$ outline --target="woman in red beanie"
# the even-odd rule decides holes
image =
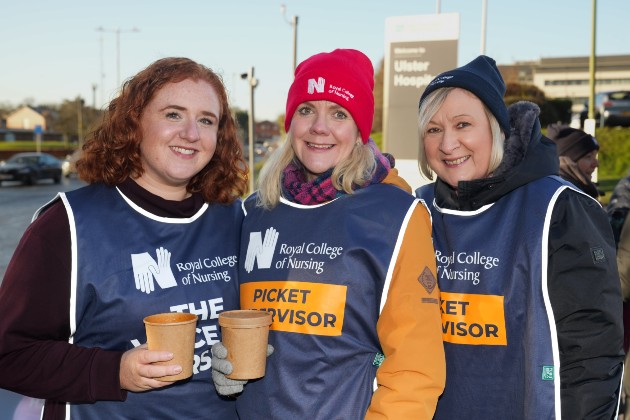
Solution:
[[[268,358],[266,377],[249,383],[236,401],[240,418],[315,419],[431,419],[445,380],[445,371],[439,301],[429,215],[425,206],[411,195],[409,187],[369,137],[374,111],[372,62],[357,50],[340,49],[312,56],[298,66],[288,96],[286,110],[287,139],[273,155],[261,171],[259,190],[244,202],[246,216],[243,225],[239,276],[242,308],[266,310],[274,315],[269,339],[276,351]],[[218,391],[229,394],[243,389],[220,375],[230,370],[215,356],[213,366]],[[379,385],[374,393],[374,377]]]
[[[439,75],[426,88],[419,103],[420,167],[426,178],[437,180],[418,189],[416,194],[430,204],[443,311],[442,317],[448,381],[435,413],[435,420],[470,419],[610,419],[615,417],[623,368],[623,337],[620,289],[615,262],[615,249],[608,220],[599,203],[557,176],[558,160],[553,142],[541,134],[537,105],[522,101],[507,108],[503,101],[505,86],[493,58],[481,55],[466,65]]]

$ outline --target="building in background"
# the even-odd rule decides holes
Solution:
[[[560,99],[570,99],[573,104],[572,112],[580,112],[589,98],[590,90],[589,56],[577,57],[544,58],[534,61],[523,61],[508,65],[498,65],[499,69],[507,83],[512,82],[523,84],[531,84],[542,90],[547,98]],[[610,55],[608,56],[597,56],[595,70],[595,93],[613,90],[630,90],[630,55]]]
[[[45,132],[46,128],[46,119],[42,114],[29,106],[24,106],[9,114],[6,119],[6,128],[10,129],[33,130],[39,125]]]
[[[278,140],[280,136],[280,128],[277,122],[269,121],[270,120],[265,120],[256,123],[254,127],[255,134],[255,138],[256,142],[261,142],[267,140]]]

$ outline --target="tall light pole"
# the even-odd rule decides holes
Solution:
[[[482,16],[481,35],[481,39],[480,54],[485,55],[486,53],[486,32],[487,10],[487,0],[482,0]],[[441,0],[436,0],[436,14],[440,14],[441,6]]]
[[[77,132],[78,144],[78,148],[81,149],[83,144],[83,109],[84,101],[79,94],[76,99],[77,105]]]
[[[104,60],[103,55],[104,45],[103,32],[101,31],[99,42],[100,48],[100,97],[101,103],[105,103],[104,92],[104,80],[105,76],[104,69]]]
[[[258,85],[258,81],[254,76],[254,68],[252,65],[247,73],[241,74],[241,78],[248,81],[250,88],[250,100],[248,118],[248,154],[249,176],[249,191],[251,194],[254,190],[254,177],[255,173],[254,168],[254,125],[255,121],[254,114],[254,88]]]
[[[487,0],[482,0],[482,16],[481,39],[481,43],[480,54],[485,55],[486,53],[486,32],[487,10]]]
[[[95,109],[96,109],[96,94],[97,84],[93,83],[92,86],[92,92],[93,90],[92,97],[92,108]]]
[[[102,27],[98,27],[96,30],[100,32],[108,32],[116,34],[116,40],[117,62],[117,87],[120,87],[120,33],[139,32],[140,30],[135,27],[131,29],[127,30],[123,30],[119,28],[114,30],[110,29],[106,29]]]
[[[292,70],[293,70],[292,74],[294,75],[297,64],[297,37],[298,15],[293,15],[289,21],[286,16],[286,5],[282,3],[280,7],[282,15],[285,21],[292,26],[293,34],[293,66]]]
[[[595,136],[595,132],[596,126],[594,104],[595,96],[596,74],[596,26],[597,4],[597,0],[592,0],[592,14],[591,49],[589,63],[589,92],[588,111],[587,118],[584,122],[583,130],[592,136]],[[591,180],[596,184],[598,181],[598,168],[596,167],[591,176]],[[600,118],[600,123],[603,128],[603,114]]]
[[[591,49],[589,61],[589,90],[588,113],[588,119],[594,119],[594,99],[595,95],[596,73],[596,20],[597,2],[596,0],[592,0],[592,19],[591,24],[592,28],[591,33]],[[594,135],[594,128],[593,132],[588,134]]]

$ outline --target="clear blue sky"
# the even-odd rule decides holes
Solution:
[[[479,55],[481,43],[482,0],[318,0],[168,0],[106,0],[97,2],[88,0],[5,0],[0,13],[0,102],[16,106],[25,102],[34,104],[57,103],[81,95],[89,103],[101,107],[117,90],[116,30],[120,30],[120,76],[123,81],[155,60],[165,56],[187,56],[208,66],[222,74],[234,106],[247,109],[249,105],[249,86],[239,76],[253,65],[259,82],[255,94],[256,120],[273,119],[284,112],[286,93],[292,77],[292,30],[280,12],[280,4],[286,4],[286,17],[298,16],[298,62],[313,54],[341,47],[359,49],[366,53],[377,67],[384,54],[384,25],[386,17],[434,14],[439,3],[441,13],[460,13],[459,65]],[[591,48],[592,0],[487,0],[486,53],[502,64],[545,57],[589,56]],[[599,0],[597,7],[597,36],[596,49],[598,55],[630,54],[627,37],[630,0]],[[110,32],[97,32],[99,26]],[[128,32],[137,27],[140,32]]]

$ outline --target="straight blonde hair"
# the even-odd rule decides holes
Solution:
[[[286,140],[273,152],[261,170],[258,182],[257,206],[267,209],[272,209],[279,203],[282,193],[283,170],[292,162],[301,165],[292,147],[292,134],[290,129]],[[331,177],[334,188],[345,193],[352,194],[357,187],[365,184],[372,176],[376,168],[376,158],[370,146],[357,139],[353,149],[348,158],[334,168]]]
[[[419,147],[418,166],[421,173],[429,180],[433,180],[433,172],[428,163],[424,147],[424,139],[428,124],[444,102],[449,93],[456,87],[447,87],[437,89],[429,94],[422,102],[419,108],[418,125]],[[496,118],[482,101],[485,113],[489,121],[492,135],[492,143],[491,154],[488,171],[489,174],[495,171],[503,160],[505,136]],[[473,95],[473,92],[466,91]]]

